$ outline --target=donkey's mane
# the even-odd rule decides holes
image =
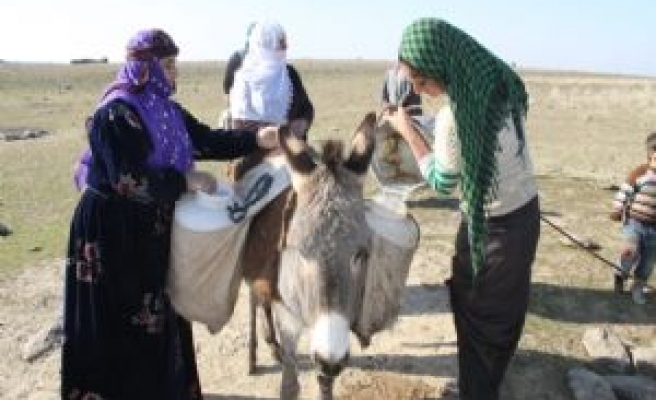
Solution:
[[[333,172],[337,166],[343,163],[344,160],[343,155],[343,142],[338,140],[328,140],[323,143],[322,148],[322,152],[321,159],[324,164]]]

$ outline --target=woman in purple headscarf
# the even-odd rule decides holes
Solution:
[[[64,330],[65,338],[62,353],[62,398],[69,400],[96,399],[144,400],[149,399],[189,400],[202,398],[196,365],[190,324],[175,313],[165,290],[169,261],[169,240],[174,202],[187,190],[213,191],[215,183],[211,175],[194,170],[194,159],[231,159],[249,154],[259,148],[275,148],[277,141],[274,129],[263,129],[257,132],[213,130],[201,123],[170,98],[175,89],[177,47],[169,36],[161,30],[140,31],[127,45],[127,62],[120,69],[116,80],[108,87],[92,119],[89,136],[91,154],[86,177],[80,176],[80,184],[86,185],[72,220],[66,269]]]

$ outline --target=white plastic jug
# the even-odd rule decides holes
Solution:
[[[177,202],[174,215],[174,220],[183,227],[192,231],[199,232],[209,232],[223,229],[230,226],[234,225],[228,216],[227,207],[233,200],[234,192],[231,186],[227,184],[219,184],[215,194],[208,194],[200,191],[186,194]]]
[[[245,219],[239,223],[233,223],[229,216],[227,206],[234,201],[234,195],[230,186],[222,185],[214,196],[200,192],[185,195],[176,203],[171,240],[171,264],[168,280],[168,289],[171,301],[176,311],[187,319],[204,323],[212,334],[219,331],[232,315],[237,298],[242,275],[239,261],[249,224],[251,218]]]
[[[292,183],[282,156],[266,160],[251,170],[233,186],[226,183],[220,184],[216,193],[209,195],[201,192],[184,195],[176,204],[174,215],[171,240],[171,265],[168,278],[168,289],[172,304],[178,313],[190,320],[204,323],[211,333],[218,332],[231,317],[234,309],[242,276],[241,265],[241,256],[251,219]]]

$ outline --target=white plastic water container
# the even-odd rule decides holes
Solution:
[[[241,223],[233,223],[228,214],[227,206],[234,201],[234,193],[229,185],[220,185],[216,193],[212,195],[200,192],[186,194],[176,203],[171,238],[171,264],[168,279],[168,291],[173,305],[177,312],[189,320],[205,323],[211,333],[218,332],[232,315],[237,298],[242,275],[240,265],[240,257],[251,218],[244,219]]]
[[[233,225],[227,213],[227,207],[233,200],[234,192],[231,186],[227,184],[219,184],[215,194],[210,194],[199,191],[185,194],[176,204],[174,216],[174,220],[183,227],[192,231],[199,232],[210,232],[223,229]]]
[[[356,321],[355,330],[361,340],[366,344],[373,334],[389,327],[398,318],[401,300],[408,276],[411,263],[419,243],[420,232],[419,227],[414,218],[408,214],[403,200],[388,196],[381,196],[366,202],[365,218],[372,233],[372,247],[367,267],[361,311]]]
[[[218,332],[231,317],[234,309],[242,276],[241,257],[251,219],[292,183],[281,155],[266,160],[251,170],[233,186],[226,183],[220,183],[216,192],[211,195],[200,192],[184,195],[176,204],[173,221],[171,241],[171,264],[168,279],[168,289],[172,304],[177,312],[189,320],[205,323],[211,333]]]

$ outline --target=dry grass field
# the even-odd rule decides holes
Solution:
[[[31,335],[53,321],[61,301],[61,268],[70,216],[78,196],[71,185],[71,167],[84,142],[83,121],[106,83],[113,77],[116,65],[30,65],[0,64],[0,129],[30,127],[49,130],[52,134],[36,140],[0,142],[0,222],[10,227],[14,234],[0,238],[0,352],[5,357],[0,370],[0,399],[56,399],[59,354],[55,351],[31,363],[20,360],[20,349]],[[607,218],[613,193],[607,187],[621,182],[629,168],[645,159],[642,141],[648,132],[656,129],[656,79],[544,71],[522,71],[531,99],[528,123],[529,144],[538,176],[543,214],[574,234],[592,239],[600,245],[599,255],[614,260],[620,227]],[[563,246],[557,231],[543,224],[537,259],[534,268],[532,294],[525,332],[503,388],[503,399],[572,399],[565,380],[568,368],[590,363],[580,339],[586,328],[606,325],[634,345],[656,347],[656,294],[651,293],[646,306],[634,306],[629,297],[613,295],[609,268],[580,249]],[[414,259],[400,318],[394,328],[375,337],[371,348],[361,351],[354,341],[352,365],[338,380],[337,392],[340,399],[441,399],[440,388],[456,375],[455,337],[443,282],[448,276],[452,242],[457,222],[455,198],[437,198],[424,190],[411,203],[411,211],[422,227],[421,245]],[[310,135],[313,141],[329,137],[346,138],[367,111],[376,109],[386,63],[361,61],[328,62],[300,61],[296,63],[316,108],[316,121]],[[261,347],[264,369],[258,376],[246,376],[246,302],[242,294],[233,319],[220,334],[211,337],[202,326],[196,326],[198,359],[207,400],[275,399],[280,371]],[[202,120],[214,126],[226,101],[220,92],[222,64],[209,62],[181,64],[178,99]],[[301,360],[303,398],[313,397],[316,387],[308,358]],[[223,166],[208,162],[201,167],[219,173]],[[435,109],[437,101],[428,99],[428,109]],[[368,193],[375,191],[373,180],[369,182]]]

